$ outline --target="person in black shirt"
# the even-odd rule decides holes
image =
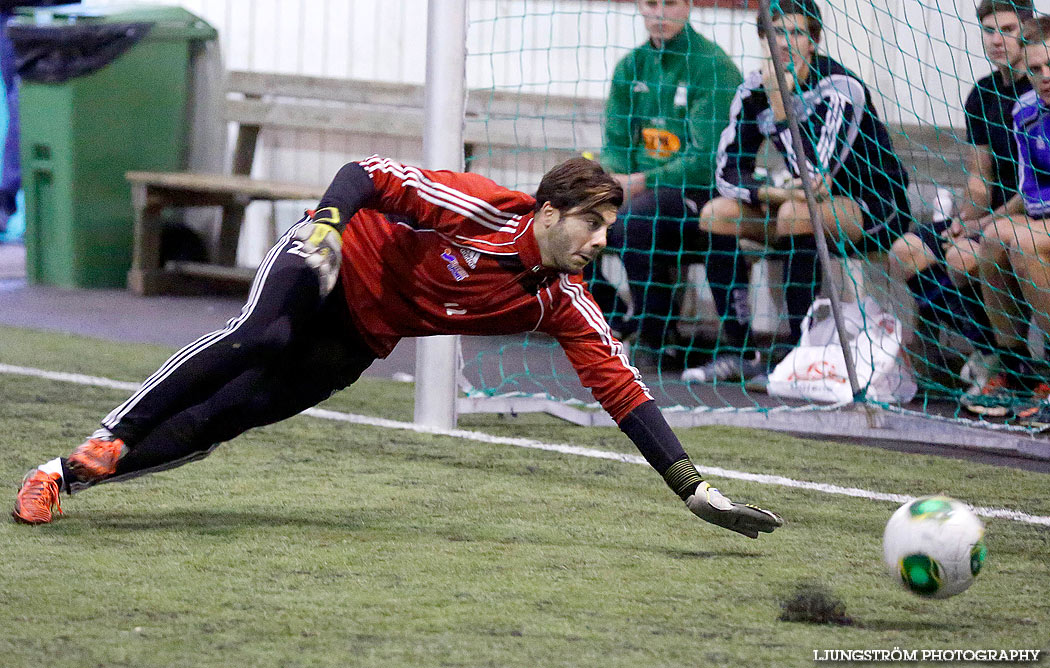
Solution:
[[[722,323],[721,353],[706,366],[685,371],[684,381],[710,381],[752,377],[765,372],[766,362],[751,350],[748,304],[748,269],[738,248],[739,237],[772,245],[784,258],[784,285],[792,340],[799,340],[802,321],[821,279],[809,207],[800,180],[805,168],[815,184],[815,195],[829,237],[847,254],[886,250],[912,220],[906,193],[907,177],[891,146],[888,132],[872,108],[870,94],[859,78],[833,59],[817,53],[822,29],[820,11],[814,0],[783,0],[774,8],[773,23],[777,47],[762,69],[751,73],[737,90],[728,127],[723,131],[717,158],[716,182],[720,194],[701,211],[700,227],[710,234],[710,250],[706,259],[707,274]],[[754,174],[758,149],[767,138],[780,152],[795,179],[784,188],[758,181]],[[799,114],[804,156],[796,155],[772,62],[774,57],[785,65],[789,88],[795,92],[790,101]]]
[[[906,282],[916,300],[918,321],[952,328],[971,342],[975,349],[961,375],[975,381],[962,402],[972,412],[988,415],[1004,415],[1008,409],[1003,403],[978,400],[986,391],[985,385],[998,374],[989,373],[997,362],[995,342],[988,315],[981,301],[977,280],[978,240],[983,230],[1001,216],[1023,212],[1023,203],[1018,192],[1018,148],[1012,134],[1012,110],[1019,97],[1032,88],[1025,74],[1023,46],[1020,39],[1022,23],[1033,16],[1032,0],[983,0],[977,8],[985,54],[996,70],[976,82],[964,105],[968,143],[973,147],[966,167],[969,177],[956,217],[936,221],[902,237],[893,245],[890,256],[892,273]],[[1002,360],[1008,367],[1025,366],[1026,354],[1016,359],[1007,354]],[[994,381],[1001,385],[1002,376]]]

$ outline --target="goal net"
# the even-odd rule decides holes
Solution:
[[[784,66],[765,75],[769,42],[759,28],[759,2],[694,2],[684,31],[655,46],[652,32],[668,26],[642,16],[659,4],[669,17],[676,2],[503,0],[468,5],[466,140],[468,169],[530,193],[549,167],[573,155],[593,156],[616,174],[644,174],[642,187],[630,197],[589,285],[615,330],[621,335],[659,404],[680,424],[729,423],[808,431],[975,444],[1023,442],[1028,430],[1019,414],[1042,396],[1043,343],[1040,286],[1050,280],[1038,272],[1038,243],[1005,238],[996,249],[980,231],[994,211],[1018,192],[1016,147],[1010,143],[1009,113],[1026,79],[1017,33],[1007,2],[982,21],[971,2],[929,4],[900,0],[889,4],[847,0],[772,3],[772,38]],[[513,339],[464,339],[460,412],[545,410],[589,425],[603,422],[556,343],[541,334]],[[771,105],[766,86],[785,87],[787,104]],[[823,223],[828,253],[823,260],[811,223]],[[808,330],[808,349],[799,348],[799,332]],[[854,375],[842,364],[843,355],[854,358]],[[989,74],[1004,79],[992,92]],[[1049,234],[1041,225],[1027,237]]]

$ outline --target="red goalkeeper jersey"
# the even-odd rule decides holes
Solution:
[[[614,336],[579,276],[543,267],[533,229],[534,199],[476,174],[425,170],[375,156],[359,163],[374,183],[375,193],[350,220],[342,236],[342,282],[352,316],[363,337],[380,357],[388,355],[401,338],[442,334],[495,335],[537,331],[551,335],[560,343],[583,383],[617,423],[639,404],[652,399],[637,370],[629,363],[623,346]]]

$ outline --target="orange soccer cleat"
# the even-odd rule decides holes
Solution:
[[[90,483],[111,475],[116,472],[117,463],[127,449],[123,441],[119,439],[91,438],[77,447],[67,460],[67,465],[70,471],[74,473],[80,481]]]
[[[47,473],[39,469],[35,469],[27,474],[18,493],[15,506],[12,515],[17,522],[34,525],[52,522],[52,508],[57,508],[60,515],[62,512],[59,500],[59,490],[62,479],[60,473]]]

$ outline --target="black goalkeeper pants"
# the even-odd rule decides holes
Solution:
[[[109,482],[166,469],[206,456],[214,447],[254,427],[274,423],[302,412],[356,381],[376,357],[355,329],[340,284],[323,301],[319,296],[318,278],[297,253],[298,243],[291,238],[295,226],[268,252],[253,282],[248,299],[241,312],[222,329],[203,336],[174,354],[127,400],[104,418],[101,424],[129,447]]]

